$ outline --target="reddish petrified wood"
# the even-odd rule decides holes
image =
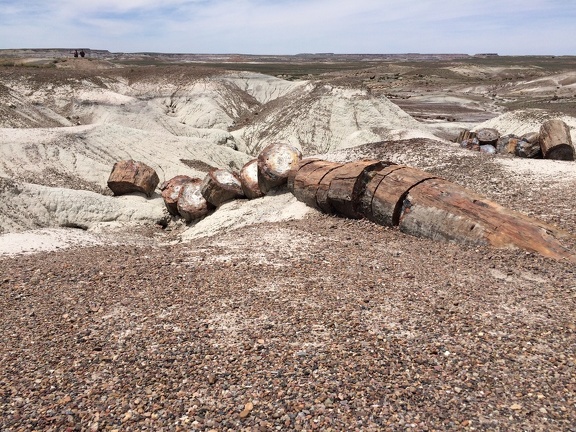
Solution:
[[[166,207],[169,213],[173,215],[178,215],[178,210],[177,205],[181,190],[184,185],[193,181],[193,178],[185,175],[178,175],[162,183],[159,188],[162,192],[162,196]]]
[[[306,158],[302,159],[289,171],[287,181],[287,186],[288,190],[292,193],[294,192],[294,182],[295,178],[300,170],[306,165],[316,161],[320,161],[322,159],[314,158]]]
[[[217,207],[224,203],[233,199],[245,197],[244,196],[241,183],[237,175],[229,170],[221,169],[212,169],[206,176],[202,184],[202,194],[208,202]]]
[[[517,247],[556,259],[566,259],[576,262],[576,255],[564,247],[558,239],[569,236],[569,234],[542,222],[505,208],[465,188],[442,179],[430,179],[412,187],[403,201],[399,227],[402,232],[439,240],[455,241],[459,243],[489,245],[501,248],[506,247]]]
[[[260,189],[258,181],[258,170],[257,159],[254,159],[244,165],[240,171],[239,176],[243,192],[245,196],[249,199],[253,199],[258,198],[263,196],[264,194]]]
[[[385,226],[394,226],[398,225],[403,199],[412,187],[427,179],[436,178],[436,176],[421,170],[401,165],[390,165],[378,172],[375,172],[372,179],[368,182],[363,195],[360,199],[359,209],[369,220]]]
[[[311,207],[321,209],[318,204],[317,199],[317,193],[320,185],[324,178],[336,169],[340,168],[343,164],[321,160],[315,160],[305,164],[302,164],[293,181],[293,193],[296,198]]]
[[[359,209],[360,205],[360,200],[371,174],[381,170],[390,164],[376,160],[362,160],[347,163],[335,170],[328,188],[326,196],[328,205],[337,213],[350,218],[356,219],[360,219],[364,216]]]
[[[159,182],[159,178],[155,170],[142,162],[131,160],[125,160],[115,163],[107,182],[109,188],[113,191],[114,195],[122,195],[135,192],[145,193],[149,198],[154,191]]]
[[[548,120],[542,124],[540,131],[540,144],[544,159],[550,159],[571,161],[575,159],[575,150],[571,139],[570,130],[567,124],[560,120]]]

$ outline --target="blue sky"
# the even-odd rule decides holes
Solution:
[[[275,54],[294,54],[306,52],[364,53],[467,53],[496,52],[506,55],[542,54],[559,55],[576,55],[576,0],[82,0],[0,0],[0,48],[67,48],[82,47],[120,52],[156,51],[161,52]]]

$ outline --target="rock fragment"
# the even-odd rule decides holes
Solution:
[[[150,197],[154,191],[159,182],[159,178],[155,170],[142,162],[131,160],[124,160],[115,163],[111,173],[107,182],[108,186],[115,195],[122,195],[136,192],[143,193]]]

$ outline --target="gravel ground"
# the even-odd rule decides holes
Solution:
[[[411,237],[364,221],[352,221],[313,213],[301,221],[256,225],[191,243],[168,246],[93,247],[0,259],[0,430],[123,430],[477,430],[576,430],[576,277],[572,266],[523,252],[466,247]]]

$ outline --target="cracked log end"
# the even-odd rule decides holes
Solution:
[[[258,181],[258,166],[257,159],[254,159],[244,165],[241,170],[239,174],[240,179],[243,192],[245,196],[249,199],[253,199],[258,198],[263,196],[264,194],[261,190]]]
[[[177,203],[177,210],[181,217],[188,222],[199,219],[207,215],[214,207],[202,196],[202,185],[203,181],[200,179],[190,179],[192,180],[182,185]]]
[[[225,169],[213,169],[205,177],[202,184],[202,194],[208,202],[217,207],[231,200],[244,197],[244,194],[240,180],[237,175],[230,171]]]
[[[262,150],[258,156],[257,160],[258,168],[258,180],[261,191],[265,194],[272,189],[283,185],[287,183],[290,171],[296,167],[302,158],[300,150],[289,144],[275,143],[269,145]]]

